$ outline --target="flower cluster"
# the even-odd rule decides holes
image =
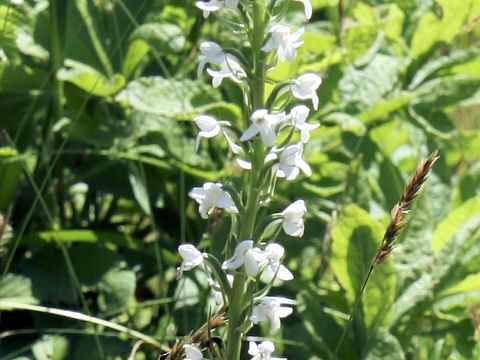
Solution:
[[[226,351],[228,360],[239,360],[241,343],[246,332],[256,324],[266,322],[272,334],[281,329],[281,320],[292,313],[294,302],[284,297],[268,296],[269,290],[280,283],[294,279],[294,275],[283,262],[286,249],[276,240],[282,229],[288,236],[301,237],[304,232],[304,219],[307,209],[305,202],[299,198],[280,212],[260,216],[259,209],[270,205],[277,179],[294,180],[302,173],[308,177],[313,172],[303,156],[305,145],[309,142],[311,132],[321,125],[307,121],[310,114],[309,102],[315,111],[319,105],[317,90],[322,81],[320,76],[313,72],[306,72],[287,82],[279,84],[266,102],[263,98],[266,72],[275,66],[278,61],[294,61],[303,42],[302,38],[305,28],[292,29],[289,25],[271,20],[278,20],[282,12],[276,5],[286,0],[257,1],[254,6],[247,6],[244,2],[236,0],[196,1],[196,5],[206,18],[213,12],[219,16],[229,16],[247,22],[238,28],[247,33],[245,43],[250,42],[251,56],[244,56],[238,51],[225,48],[210,39],[200,43],[199,52],[198,77],[205,72],[211,77],[213,87],[219,87],[225,79],[237,83],[244,93],[244,110],[243,121],[233,120],[219,120],[211,114],[199,114],[192,119],[199,130],[195,142],[195,150],[199,149],[202,139],[211,139],[218,136],[224,137],[239,166],[245,170],[242,175],[248,185],[242,189],[236,189],[232,183],[208,182],[191,190],[188,195],[197,202],[200,216],[206,220],[215,208],[224,209],[233,219],[229,238],[225,240],[228,257],[220,262],[212,253],[203,253],[191,244],[181,244],[178,249],[183,261],[177,270],[179,275],[198,266],[205,266],[217,305],[226,301],[228,312]],[[273,342],[266,340],[260,343],[250,342],[248,352],[254,360],[287,360],[271,356],[275,349]],[[202,352],[196,344],[186,343],[183,348],[186,359],[202,359]],[[312,6],[310,0],[294,0],[303,3],[306,19],[312,17]],[[264,66],[264,71],[258,71],[258,66]],[[266,21],[260,25],[254,21]],[[295,99],[303,101],[294,104]],[[285,103],[285,93],[288,99]],[[243,329],[239,335],[238,329]]]

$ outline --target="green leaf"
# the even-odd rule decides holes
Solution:
[[[355,299],[366,276],[376,253],[384,230],[382,225],[376,221],[364,210],[352,204],[343,208],[333,230],[332,237],[332,254],[331,265],[340,283],[347,293],[351,302]],[[387,315],[394,297],[395,289],[395,276],[391,259],[387,258],[385,262],[375,268],[366,287],[361,301],[365,324],[372,335]]]
[[[116,96],[116,101],[125,102],[134,108],[143,112],[159,115],[163,115],[170,118],[182,115],[185,116],[192,113],[198,106],[209,104],[220,100],[218,91],[200,81],[167,79],[159,77],[144,77],[137,80],[129,82],[126,88]]]
[[[386,330],[384,329],[379,329],[375,336],[371,341],[367,350],[365,354],[362,358],[364,360],[382,360],[386,359],[393,360],[405,360],[405,355],[402,349],[402,347],[398,339]]]
[[[103,311],[117,310],[126,307],[131,302],[134,297],[136,282],[135,272],[131,270],[122,270],[118,268],[113,268],[104,275],[98,285],[99,296],[97,300],[100,308]]]
[[[435,223],[431,220],[435,218],[435,211],[432,199],[435,194],[428,185],[422,192],[414,203],[408,217],[408,221],[404,228],[399,235],[392,256],[394,261],[397,274],[397,293],[401,294],[415,279],[419,279],[423,273],[428,272],[430,264],[433,258],[433,251],[430,242],[424,240],[432,238]]]
[[[62,336],[56,335],[45,335],[33,345],[32,350],[36,360],[60,360],[67,359],[68,353],[69,344],[66,338]]]
[[[65,62],[65,67],[59,70],[56,76],[61,80],[72,83],[88,93],[99,96],[110,96],[115,94],[125,86],[125,79],[123,75],[119,74],[115,74],[109,79],[97,70],[90,66],[74,60],[68,59]]]
[[[145,213],[150,216],[152,214],[148,192],[145,176],[143,172],[141,167],[139,168],[135,163],[131,162],[129,164],[129,172],[128,176],[130,181],[135,198],[142,209]]]
[[[402,67],[402,63],[398,57],[381,54],[376,54],[368,64],[361,68],[357,68],[350,64],[346,69],[344,75],[339,84],[339,95],[344,104],[354,109],[363,110],[376,106],[389,93],[393,90],[398,80],[399,71]]]
[[[440,14],[436,14],[432,11],[425,13],[420,20],[412,39],[411,44],[411,52],[413,57],[417,58],[429,51],[436,45],[442,42],[449,42],[457,35],[465,21],[468,20],[469,16],[476,13],[472,10],[477,0],[452,1],[450,0],[437,0],[436,3],[439,7]]]
[[[465,50],[458,50],[454,51],[447,56],[444,56],[434,59],[416,71],[415,75],[407,88],[414,89],[426,80],[437,75],[441,75],[445,76],[446,74],[451,75],[450,72],[454,69],[456,65],[467,64],[478,57],[480,53],[480,47],[475,47]]]
[[[21,303],[33,304],[38,302],[36,298],[33,296],[32,287],[32,282],[30,278],[20,275],[9,273],[0,282],[0,301],[11,301]]]
[[[164,23],[146,23],[136,28],[131,37],[132,40],[141,39],[147,42],[151,48],[162,53],[180,52],[183,48],[185,43],[185,38],[182,29],[178,26],[174,24]]]
[[[474,197],[452,210],[442,222],[438,224],[433,235],[432,244],[435,253],[438,253],[445,244],[449,238],[451,238],[468,219],[473,216],[480,213],[480,197]]]
[[[148,53],[149,49],[149,44],[145,41],[141,39],[138,39],[131,41],[128,47],[126,56],[124,61],[122,65],[122,73],[126,78],[130,78],[137,67],[139,63],[143,61]]]
[[[453,207],[459,206],[471,198],[480,196],[480,163],[477,163],[470,167],[467,171],[462,177],[459,182],[455,189],[454,198],[452,203]]]

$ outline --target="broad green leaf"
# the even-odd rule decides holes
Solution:
[[[460,65],[468,64],[473,60],[477,59],[480,53],[480,47],[474,47],[464,50],[458,50],[451,53],[446,56],[439,57],[426,64],[422,68],[418,69],[408,87],[410,89],[415,89],[424,81],[436,75],[450,75],[454,73],[458,73],[462,72],[453,70]]]
[[[339,84],[339,94],[343,103],[349,107],[362,111],[377,105],[387,94],[393,90],[398,80],[399,71],[402,67],[400,59],[393,56],[381,54],[376,54],[370,62],[365,66],[361,68],[356,68],[350,64],[346,69],[343,77]]]
[[[392,97],[388,99],[382,99],[371,107],[364,110],[359,114],[358,113],[358,118],[364,123],[372,122],[378,120],[383,120],[387,119],[391,116],[393,112],[397,111],[403,108],[410,103],[411,99],[414,98],[415,94],[410,92],[401,92],[400,94],[396,94]]]
[[[20,275],[9,273],[0,282],[0,301],[11,301],[15,302],[33,304],[39,301],[33,296],[32,287],[32,280],[24,275]]]
[[[452,210],[442,222],[438,224],[433,235],[432,244],[435,253],[438,253],[445,244],[449,238],[451,238],[470,217],[480,214],[480,197],[474,197]]]
[[[110,96],[115,94],[121,90],[125,85],[125,79],[123,75],[119,74],[114,74],[112,78],[108,78],[97,70],[83,63],[72,60],[65,60],[65,67],[59,70],[56,76],[61,80],[72,83],[88,93],[99,96]]]
[[[32,348],[32,351],[35,357],[35,360],[60,360],[67,359],[68,353],[69,344],[67,340],[64,336],[54,335],[45,335],[35,343]]]
[[[408,221],[396,240],[396,246],[392,254],[397,274],[397,293],[401,294],[409,284],[421,277],[422,273],[427,272],[433,259],[433,251],[430,242],[424,240],[431,238],[434,230],[435,222],[431,220],[435,218],[435,211],[432,198],[435,194],[427,183],[427,188],[423,190],[412,206],[411,210],[408,215]]]
[[[356,159],[353,159],[350,163],[349,171],[345,190],[343,196],[344,197],[343,201],[348,204],[349,203],[354,203],[358,205],[367,211],[369,211],[371,198],[371,194],[370,189],[366,184],[368,184],[368,178],[365,170],[361,161],[361,157]]]
[[[151,216],[152,214],[148,192],[145,175],[141,167],[137,167],[135,163],[129,162],[129,172],[128,176],[130,181],[135,198],[142,209],[147,215]]]
[[[311,354],[327,359],[333,358],[335,347],[342,333],[343,329],[342,323],[336,317],[337,311],[337,307],[348,307],[345,303],[345,299],[340,293],[332,292],[317,291],[311,286],[306,286],[305,291],[299,292],[297,311],[303,322],[303,326],[293,329],[291,325],[285,327],[285,336],[293,340],[301,341]],[[352,336],[347,336],[344,341],[339,351],[338,358],[347,359],[351,359],[355,358],[354,351],[354,341],[352,341]],[[325,304],[329,304],[332,308],[325,306],[319,306],[320,303]],[[314,341],[307,341],[311,338]]]
[[[146,55],[147,55],[149,50],[149,46],[147,42],[141,39],[137,39],[130,42],[128,47],[124,62],[122,65],[122,73],[127,79],[131,77],[138,65],[144,60]]]
[[[447,287],[454,286],[470,274],[478,273],[480,270],[480,216],[477,214],[469,217],[447,241],[436,255],[436,266],[433,273],[438,282],[439,291]]]
[[[415,104],[419,104],[423,107],[430,107],[435,106],[440,108],[444,108],[449,106],[454,105],[475,95],[480,86],[480,78],[478,77],[474,78],[465,74],[455,74],[457,75],[446,77],[436,78],[427,81],[418,86],[416,90],[417,95]]]
[[[185,38],[182,30],[178,25],[166,23],[146,23],[136,28],[131,37],[132,40],[141,39],[148,43],[149,46],[155,51],[162,53],[179,52],[183,49],[185,42]]]
[[[467,171],[462,177],[459,182],[455,190],[454,197],[452,203],[453,207],[459,206],[471,198],[476,196],[480,198],[480,163],[477,163],[470,167]]]
[[[474,13],[472,8],[478,0],[453,1],[449,0],[437,0],[436,3],[438,4],[441,14],[436,14],[430,11],[423,15],[417,27],[411,42],[411,52],[413,57],[417,58],[429,51],[437,44],[443,42],[450,42],[458,33],[463,25]]]
[[[383,226],[372,218],[367,212],[356,205],[352,204],[343,208],[334,227],[332,235],[332,252],[331,265],[340,283],[347,293],[350,301],[354,301],[367,274],[377,250],[384,231]],[[371,336],[387,315],[394,297],[395,289],[395,276],[391,259],[387,258],[385,262],[374,269],[363,294],[361,302],[365,324]]]
[[[436,281],[430,273],[424,272],[414,281],[398,295],[392,305],[388,325],[388,329],[398,325],[398,321],[401,320],[405,322],[415,315],[413,309],[420,305],[427,299],[432,297]],[[427,264],[431,266],[431,262]]]
[[[128,304],[131,303],[134,296],[136,284],[135,271],[125,269],[113,268],[103,276],[98,285],[99,296],[97,299],[99,306],[102,311],[116,310],[127,307]]]
[[[212,103],[220,100],[218,91],[200,81],[167,79],[159,77],[145,77],[128,83],[127,87],[116,96],[116,100],[127,103],[135,109],[144,112],[173,118],[181,115],[185,116],[192,113],[199,106]]]
[[[382,328],[374,335],[376,336],[372,339],[366,352],[362,357],[363,360],[382,360],[386,359],[393,360],[405,360],[405,355],[402,349],[402,347],[398,339],[386,330]]]

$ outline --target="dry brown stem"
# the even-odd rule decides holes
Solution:
[[[409,179],[404,189],[400,201],[391,209],[390,221],[375,257],[372,263],[372,267],[382,263],[386,259],[393,249],[392,244],[401,228],[407,223],[405,216],[408,211],[408,208],[416,198],[421,187],[425,181],[428,174],[439,157],[438,154],[438,150],[434,150],[427,159],[422,159],[419,164],[415,173]]]

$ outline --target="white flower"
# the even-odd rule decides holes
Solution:
[[[284,151],[280,154],[278,166],[276,173],[277,177],[286,177],[287,180],[292,180],[296,178],[299,173],[300,168],[307,176],[311,176],[311,171],[310,167],[302,157],[303,151],[303,144],[300,142],[295,144],[287,146]]]
[[[312,7],[311,0],[294,0],[297,1],[302,2],[304,6],[305,17],[308,19],[310,19],[312,15]]]
[[[267,109],[256,109],[251,116],[252,123],[245,131],[241,136],[240,141],[245,141],[250,139],[259,133],[263,141],[266,146],[272,146],[275,144],[276,136],[273,126],[278,123],[281,119],[285,117],[285,113],[273,114],[269,114]]]
[[[198,1],[197,0],[196,5],[199,9],[203,11],[203,15],[205,19],[209,16],[210,12],[214,12],[219,10],[220,8],[224,7],[234,9],[236,9],[238,4],[238,0],[211,0],[207,2],[205,1]]]
[[[195,143],[195,150],[198,150],[199,145],[201,137],[207,138],[211,138],[217,135],[220,131],[220,126],[217,121],[213,116],[207,115],[198,115],[193,119],[196,124],[200,130],[196,138]]]
[[[271,354],[275,349],[273,342],[269,341],[270,340],[265,340],[259,345],[252,341],[249,342],[249,348],[248,353],[253,356],[251,360],[288,360],[285,358],[272,357]]]
[[[301,35],[304,31],[303,27],[292,33],[290,27],[286,25],[280,24],[274,24],[270,30],[271,36],[262,48],[263,51],[268,52],[276,48],[278,57],[282,61],[288,60],[292,61],[295,60],[297,52],[296,49],[303,44],[303,40],[298,40]]]
[[[259,263],[263,261],[266,257],[265,253],[258,248],[253,248],[253,240],[244,240],[238,244],[234,252],[234,254],[231,258],[224,261],[222,265],[222,269],[227,269],[234,270],[238,268],[243,264],[248,275],[254,277],[258,274]]]
[[[298,200],[288,206],[282,213],[284,218],[283,223],[283,228],[286,234],[297,237],[301,237],[304,232],[304,221],[303,217],[307,210],[304,200]]]
[[[270,322],[270,330],[273,334],[278,331],[281,325],[280,318],[283,318],[291,314],[293,310],[291,307],[282,307],[281,305],[285,303],[289,303],[290,300],[278,297],[265,297],[261,303],[254,306],[250,318],[251,321],[256,324],[260,322],[266,321],[268,319]]]
[[[313,104],[314,109],[317,110],[319,101],[316,91],[322,82],[322,80],[320,76],[314,73],[304,73],[297,78],[294,82],[291,88],[292,93],[296,98],[301,99],[311,99]]]
[[[246,77],[246,73],[241,66],[240,63],[236,57],[230,54],[225,54],[224,58],[220,65],[220,70],[215,70],[208,68],[207,71],[212,78],[212,84],[214,88],[219,87],[221,83],[224,78],[231,78],[234,82],[240,83],[242,79]]]
[[[222,189],[222,184],[218,183],[207,182],[201,187],[195,187],[189,192],[189,196],[194,199],[199,203],[199,211],[203,219],[207,219],[209,214],[212,212],[215,207],[220,208],[230,208],[235,209],[234,203],[229,193],[223,190]]]
[[[290,112],[290,115],[294,126],[301,131],[301,141],[304,143],[308,142],[310,135],[310,131],[317,128],[321,125],[318,123],[311,124],[306,122],[309,112],[310,111],[308,107],[302,104],[293,107]]]
[[[197,70],[197,76],[200,77],[206,64],[209,63],[217,65],[221,65],[224,60],[226,55],[221,47],[217,43],[210,41],[203,41],[200,45],[199,49],[201,53],[199,56],[199,64]]]
[[[264,251],[266,254],[267,260],[268,262],[265,268],[266,273],[268,281],[270,281],[275,277],[281,280],[286,281],[292,280],[294,277],[290,270],[280,263],[280,262],[283,257],[284,253],[284,248],[280,244],[272,243],[267,245]]]
[[[187,271],[203,263],[204,258],[202,253],[191,244],[183,244],[178,247],[179,253],[183,260],[181,266],[177,268],[177,272],[181,275],[182,271]]]
[[[183,348],[185,352],[185,356],[182,360],[202,360],[203,358],[202,354],[200,350],[196,345],[190,344],[185,344],[184,343]]]

